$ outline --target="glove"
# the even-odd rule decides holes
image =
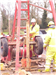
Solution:
[[[46,47],[44,47],[45,52],[46,51]]]

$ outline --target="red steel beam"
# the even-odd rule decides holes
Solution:
[[[17,10],[17,6],[15,6],[15,11],[14,20],[13,24],[12,35],[12,40],[14,40],[15,29],[16,19]],[[16,5],[18,2],[18,0],[16,0]]]
[[[21,11],[28,11],[28,9],[21,9]]]
[[[49,1],[51,8],[52,13],[55,24],[56,27],[56,15],[54,7],[52,0],[49,0]]]
[[[28,20],[25,18],[21,18],[21,20]]]
[[[52,13],[52,11],[42,7],[32,4],[29,3],[29,5],[30,5],[43,9]]]
[[[20,20],[21,16],[21,0],[18,0],[18,15],[17,19],[18,17],[17,22],[17,33],[16,46],[16,59],[15,70],[18,71],[18,67],[22,66],[21,65],[20,63],[19,65],[19,53],[20,41],[20,24],[21,18]]]
[[[28,10],[28,22],[30,20],[30,16],[29,11],[30,13],[29,8],[30,10],[29,5],[29,0],[28,1],[28,8],[27,6]]]
[[[26,29],[26,27],[20,27],[20,29]]]

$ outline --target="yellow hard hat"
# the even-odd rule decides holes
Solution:
[[[47,26],[52,25],[54,25],[54,22],[52,21],[50,21]]]

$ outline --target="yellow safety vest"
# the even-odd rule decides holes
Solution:
[[[45,41],[43,47],[46,47],[47,45],[47,50],[55,51],[56,53],[56,28],[51,28],[50,31],[49,29],[45,38]]]
[[[30,34],[32,34],[32,38],[36,36],[37,35],[39,35],[39,29],[40,29],[39,25],[36,24],[32,29],[32,25],[30,25]]]

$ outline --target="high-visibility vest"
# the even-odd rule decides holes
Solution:
[[[30,34],[32,34],[32,37],[36,37],[34,36],[39,35],[39,31],[40,27],[37,23],[32,29],[32,25],[30,25]]]
[[[47,45],[47,49],[53,51],[55,51],[56,53],[56,28],[51,28],[50,31],[49,29],[45,38],[45,41],[43,47],[46,47]]]

